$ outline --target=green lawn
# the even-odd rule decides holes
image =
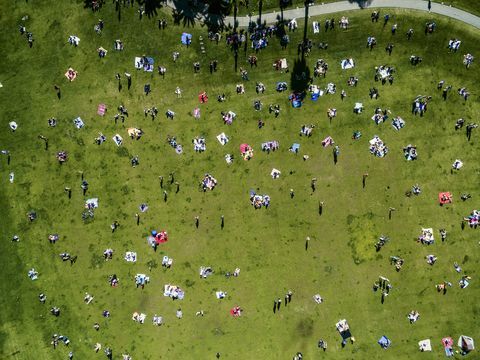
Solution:
[[[323,89],[329,81],[337,84],[337,93],[312,102],[308,95],[302,108],[292,109],[286,93],[275,92],[276,81],[291,82],[290,73],[274,72],[272,62],[286,56],[292,69],[302,32],[290,33],[291,45],[283,51],[275,37],[258,55],[259,67],[250,69],[245,59],[252,51],[240,52],[239,65],[247,68],[250,76],[244,95],[235,95],[235,85],[243,80],[234,72],[233,53],[223,43],[205,42],[206,54],[200,52],[199,35],[206,39],[207,30],[200,26],[188,29],[171,25],[170,12],[157,14],[170,20],[167,30],[158,30],[155,17],[139,20],[135,8],[122,9],[120,22],[110,1],[99,14],[83,9],[83,2],[2,2],[0,83],[0,145],[12,153],[9,166],[5,154],[0,159],[2,233],[0,289],[0,359],[66,359],[70,349],[77,359],[105,358],[92,350],[95,343],[113,347],[115,360],[125,351],[136,359],[211,359],[219,351],[222,359],[290,359],[300,350],[308,360],[325,355],[332,359],[391,359],[418,358],[417,341],[430,337],[435,351],[421,358],[435,359],[443,356],[442,337],[466,334],[478,340],[479,250],[477,230],[460,228],[461,220],[478,205],[478,128],[468,143],[464,130],[454,131],[455,120],[477,121],[480,110],[478,99],[478,63],[467,70],[462,65],[463,53],[480,54],[478,31],[458,22],[418,12],[394,11],[399,30],[395,37],[370,20],[370,13],[349,12],[350,30],[321,33],[321,39],[309,33],[311,39],[330,43],[327,51],[315,48],[307,59],[310,69],[319,57],[331,65],[327,77],[313,80]],[[376,126],[370,118],[378,105],[405,119],[407,125],[397,133],[388,122]],[[165,77],[133,69],[134,56],[151,56],[168,70]],[[374,83],[374,67],[383,63],[397,68],[393,86]],[[380,274],[389,278],[394,286],[383,306],[371,287]],[[357,342],[342,349],[335,322],[346,317]],[[419,94],[434,97],[423,119],[410,113],[411,102]],[[170,239],[155,252],[145,243],[151,229],[168,230]],[[368,140],[378,134],[391,150],[385,158],[376,158],[368,152]],[[249,201],[250,188],[272,196],[270,209],[254,210]],[[81,216],[87,197],[100,198],[94,221],[84,225]],[[423,227],[434,227],[436,243],[429,248],[414,241]],[[185,289],[185,299],[173,301],[163,296],[163,285],[172,283]],[[456,260],[472,279],[470,287],[461,291],[453,264]],[[197,186],[206,172],[219,180],[214,191],[203,193]],[[290,290],[294,293],[292,302],[273,315],[273,300]],[[340,147],[339,162],[333,163],[332,148],[323,149],[321,142],[329,134]],[[115,73],[132,72],[133,85],[118,91]],[[32,49],[16,29],[27,14],[26,28],[36,38]],[[71,347],[51,348],[50,337],[55,333],[69,336]],[[404,160],[402,147],[415,143],[420,157],[414,162]],[[200,134],[207,139],[207,152],[194,153],[191,139]],[[254,158],[247,162],[240,158],[239,145],[246,142],[254,147]],[[130,113],[124,124],[114,124],[113,117],[122,102]],[[442,79],[454,87],[445,103],[435,85]],[[280,150],[267,155],[260,150],[261,142],[279,140]],[[438,191],[452,191],[454,204],[438,207]],[[133,277],[144,272],[152,278],[144,290],[136,289]],[[138,126],[146,132],[140,141],[130,140],[125,129]],[[449,53],[445,46],[453,36],[463,41],[459,53]],[[235,111],[238,117],[231,126],[223,125],[220,111]],[[398,274],[388,260],[394,254],[406,259],[403,269]],[[445,296],[436,292],[434,285],[447,279],[454,284]],[[167,135],[175,136],[185,150],[181,156],[166,142]],[[436,33],[425,38],[423,25],[432,19],[439,25]],[[342,71],[338,62],[352,56],[357,64],[356,69]],[[205,280],[198,277],[199,266],[212,266],[216,273]],[[393,341],[392,347],[384,352],[375,342],[384,334]],[[186,49],[179,40],[184,30],[193,33],[193,45]],[[373,247],[381,233],[392,239],[379,253]],[[298,136],[302,124],[316,125],[312,138]],[[134,215],[143,201],[150,206],[137,227]],[[134,310],[148,315],[145,325],[138,325],[130,319]],[[144,116],[144,108],[155,105],[160,111],[156,121]],[[58,256],[64,250],[79,257],[73,267]],[[126,263],[122,258],[129,249],[138,252],[137,264]],[[411,326],[405,317],[413,308],[421,313],[420,320]],[[379,46],[371,52],[364,46],[368,35],[376,36]],[[267,112],[269,104],[279,103],[282,110],[277,120]],[[421,195],[408,198],[403,194],[418,182],[422,189]],[[54,155],[63,149],[69,153],[69,160],[60,167]],[[70,66],[78,71],[78,78],[70,84],[63,75]],[[232,318],[228,312],[236,304],[245,309],[242,318]],[[455,91],[463,85],[473,94],[466,103]],[[320,356],[317,341],[322,337],[330,344],[326,354]],[[160,267],[163,254],[175,259],[171,270]],[[219,60],[219,71],[210,76],[207,63],[214,58]],[[82,197],[80,170],[90,185],[87,196]],[[214,137],[224,131],[231,139],[223,148]],[[163,315],[166,324],[161,327],[151,325],[153,314]],[[451,165],[457,157],[466,165],[458,172],[451,174]],[[101,37],[92,29],[100,17],[106,22]],[[415,68],[407,61],[412,54],[423,56],[423,62]],[[381,98],[370,101],[367,89],[378,86]],[[110,247],[116,250],[112,261],[104,262],[102,252]],[[109,286],[108,275],[117,274],[121,283],[116,289]],[[211,98],[207,104],[199,104],[197,95],[205,89]],[[363,102],[365,110],[360,116],[351,113],[355,102]],[[163,176],[169,199],[164,203],[158,177]],[[67,43],[68,35],[76,35],[82,40],[76,49]],[[339,115],[330,123],[327,119],[326,109],[336,107]],[[79,115],[87,125],[78,131],[71,122]],[[105,118],[95,114],[99,103],[109,106]],[[266,84],[266,94],[255,95],[256,81]],[[112,50],[116,38],[125,42],[123,53]],[[294,141],[302,144],[298,156],[287,150]],[[26,273],[33,267],[39,272],[38,280],[31,282]],[[39,218],[30,224],[24,214],[35,209]],[[60,240],[52,246],[46,238],[51,233],[60,233]],[[223,274],[240,267],[240,277],[227,279]],[[430,253],[439,257],[432,268],[423,258]],[[345,85],[351,74],[360,79],[356,88]],[[100,147],[93,142],[100,131],[108,138]],[[57,319],[48,312],[52,306],[60,306],[62,314]],[[253,110],[253,100],[260,99],[265,107],[259,113]],[[416,30],[411,43],[403,35],[410,26]],[[396,44],[391,57],[383,50],[388,41]],[[90,306],[83,303],[85,291],[96,297]],[[111,139],[118,132],[125,140],[120,148]],[[449,231],[446,243],[439,241],[439,228]],[[109,53],[100,60],[95,50],[102,45]],[[129,158],[138,154],[141,164],[132,169]],[[280,180],[270,178],[271,168],[282,170]],[[177,112],[173,122],[163,115],[168,108]],[[191,114],[195,107],[201,107],[201,120],[195,120]],[[214,299],[218,289],[229,293],[225,300]],[[318,292],[326,301],[319,306],[311,298]],[[153,93],[145,97],[142,85],[150,82]],[[46,119],[56,116],[59,125],[50,129]],[[234,163],[228,166],[223,157],[228,153],[235,155]],[[193,74],[192,62],[201,61],[201,72]],[[20,126],[14,134],[7,127],[12,119]],[[309,188],[312,177],[319,179],[315,193]],[[37,299],[41,291],[49,297],[43,306]],[[184,90],[181,100],[173,94],[177,85]],[[181,191],[167,180],[172,171]],[[121,225],[113,234],[109,225],[116,219]],[[350,139],[354,130],[363,132],[359,141]],[[56,96],[53,84],[61,85],[61,101]],[[216,95],[225,92],[227,102],[216,102]],[[362,189],[362,173],[369,172],[366,188]],[[50,139],[47,152],[38,134]],[[74,189],[70,201],[64,191],[65,185]],[[185,314],[181,321],[174,316],[180,306]],[[178,62],[172,63],[172,51],[181,52]],[[459,195],[470,192],[472,199],[462,202]],[[259,117],[267,123],[263,129],[256,128]],[[340,101],[339,90],[347,90],[347,99]],[[200,229],[194,227],[194,216],[200,215]],[[107,320],[101,316],[106,308],[113,314]],[[388,221],[388,207],[398,209]],[[318,214],[318,202],[324,201],[323,214]],[[220,215],[225,215],[225,229],[220,228]],[[18,243],[9,241],[15,233],[21,237]],[[16,173],[13,185],[8,182],[10,172]],[[97,320],[101,327],[97,333],[92,327]],[[305,237],[312,237],[306,252]],[[194,316],[202,308],[206,316]]]

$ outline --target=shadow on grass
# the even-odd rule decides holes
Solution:
[[[144,10],[147,17],[157,16],[158,14],[158,9],[162,8],[166,2],[166,0],[140,0],[139,3],[144,6]]]
[[[193,12],[189,10],[184,10],[172,9],[172,13],[173,21],[175,25],[182,25],[185,27],[191,27],[195,26],[196,18],[196,14]]]
[[[372,1],[373,0],[347,0],[351,3],[357,3],[360,8],[362,9],[367,7],[371,5]]]
[[[201,22],[206,25],[210,31],[219,31],[225,27],[224,20],[226,15],[230,13],[232,8],[232,4],[222,1],[209,0],[200,2],[200,1],[192,3],[184,0],[174,0],[173,2],[175,7],[172,11],[173,18],[176,25],[182,25],[186,27],[194,26],[197,21]]]
[[[297,58],[294,63],[291,73],[291,81],[290,87],[293,92],[301,92],[307,89],[309,84],[310,78],[310,70],[307,63],[305,59]]]

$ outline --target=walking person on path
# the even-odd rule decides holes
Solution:
[[[431,10],[431,0],[428,0],[428,4],[427,6],[429,13]]]

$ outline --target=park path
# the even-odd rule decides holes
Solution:
[[[359,3],[369,3],[363,8],[396,8],[428,11],[427,7],[428,1],[424,0],[371,0],[363,1],[340,1],[332,3],[313,5],[309,7],[309,16],[317,16],[346,11],[356,10],[360,9]],[[441,15],[455,19],[473,26],[480,30],[480,17],[460,9],[434,2],[432,2],[431,13]],[[285,10],[283,12],[283,19],[303,18],[306,12],[303,7]],[[251,17],[247,16],[239,16],[236,18],[238,27],[248,27],[250,21],[258,22],[258,14]],[[280,16],[280,11],[261,14],[261,22],[271,23],[275,23]],[[224,24],[234,25],[234,16],[227,16],[224,20]],[[168,0],[167,5],[174,8],[176,7],[172,0]]]

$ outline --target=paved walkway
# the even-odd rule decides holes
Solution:
[[[480,29],[480,17],[459,9],[453,7],[432,2],[431,12],[437,14],[452,18],[468,24]],[[427,7],[428,1],[422,0],[369,0],[364,3],[369,3],[365,8],[397,8],[427,11]],[[342,1],[337,2],[310,6],[309,11],[309,16],[317,16],[339,12],[355,10],[361,9],[358,2]],[[283,15],[284,19],[291,19],[296,18],[301,19],[305,14],[304,7],[299,8],[284,10]],[[272,23],[276,22],[280,15],[280,11],[262,14],[261,18],[261,22]],[[239,27],[247,27],[250,21],[258,21],[258,15],[250,17],[246,16],[241,17],[237,17],[237,23]],[[229,16],[224,19],[224,24],[229,24],[233,26],[234,22],[233,16]],[[171,0],[167,1],[168,6],[175,8],[174,2]],[[197,19],[201,20],[202,16],[197,14]]]

